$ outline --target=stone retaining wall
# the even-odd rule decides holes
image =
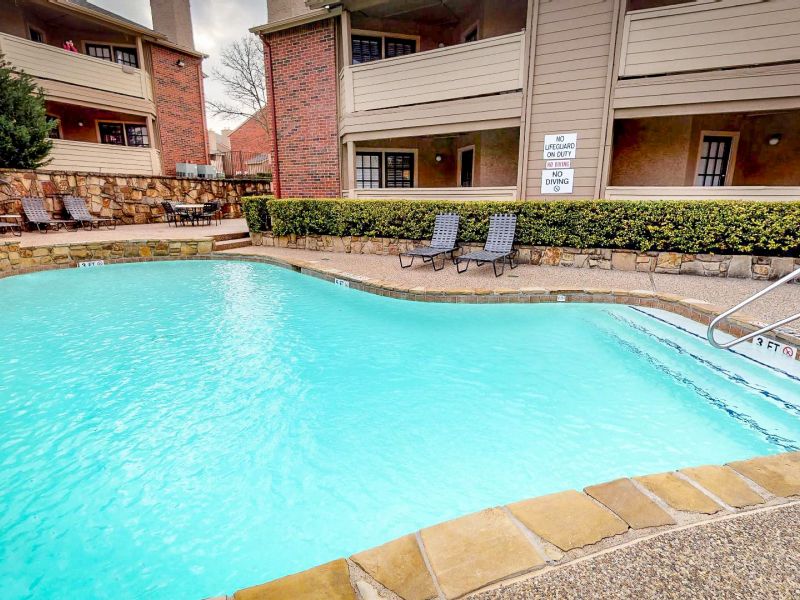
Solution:
[[[33,247],[20,247],[19,241],[0,241],[0,277],[21,273],[54,268],[76,266],[78,262],[93,260],[120,261],[128,259],[175,258],[195,256],[211,253],[213,246],[213,241],[209,239],[196,239],[194,240],[138,240],[74,243]]]
[[[777,279],[800,267],[800,258],[739,255],[693,254],[670,252],[599,249],[585,249],[539,246],[519,246],[518,262],[523,264],[662,273],[698,275],[716,277],[749,278],[759,280]],[[259,245],[309,250],[361,254],[395,255],[421,243],[413,240],[348,236],[311,235],[307,236],[275,236],[270,232],[262,234],[251,234],[254,245]],[[463,244],[465,252],[483,248],[480,244]]]
[[[193,179],[158,176],[141,176],[51,171],[20,171],[0,170],[0,178],[10,181],[11,191],[5,186],[0,186],[0,214],[11,213],[21,214],[21,204],[17,198],[28,195],[46,197],[48,211],[60,212],[63,208],[56,194],[74,195],[86,199],[91,213],[98,216],[115,217],[125,224],[151,222],[163,219],[162,200],[186,203],[199,203],[216,200],[224,203],[225,217],[237,218],[241,216],[240,200],[243,196],[269,193],[269,183],[261,179]]]

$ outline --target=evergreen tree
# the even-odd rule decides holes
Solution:
[[[15,70],[0,56],[0,168],[25,169],[35,169],[48,163],[47,157],[52,147],[52,142],[48,137],[51,130],[58,124],[47,119],[44,92],[29,75]]]

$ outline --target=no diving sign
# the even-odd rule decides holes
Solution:
[[[573,190],[574,169],[544,169],[542,172],[541,187],[541,194],[570,194]]]

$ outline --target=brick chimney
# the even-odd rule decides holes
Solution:
[[[194,49],[193,32],[190,7],[190,0],[150,0],[151,11],[153,23],[153,29],[167,36],[170,41],[185,48]]]

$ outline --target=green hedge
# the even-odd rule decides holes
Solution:
[[[243,215],[248,225],[249,231],[255,233],[268,231],[270,226],[268,207],[268,201],[273,198],[270,196],[251,196],[249,197],[243,197],[241,201]]]
[[[261,199],[251,200],[259,206],[246,212],[268,212],[275,235],[325,234],[339,236],[366,236],[419,239],[430,238],[435,217],[439,212],[458,212],[461,216],[459,240],[466,242],[483,242],[487,234],[489,214],[505,212],[518,214],[517,244],[531,245],[671,251],[698,253],[776,254],[797,256],[800,251],[800,202],[700,201],[518,201],[501,202],[307,199]],[[258,228],[265,220],[253,220]]]

